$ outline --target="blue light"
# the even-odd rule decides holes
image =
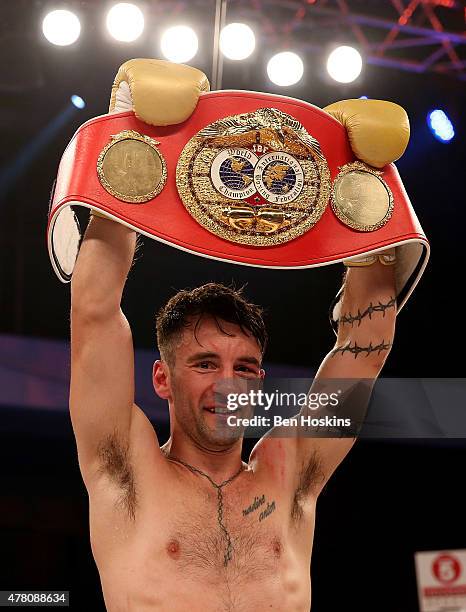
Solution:
[[[74,106],[79,109],[83,109],[86,105],[84,99],[77,95],[72,95],[71,97],[71,101]]]
[[[445,143],[451,141],[455,134],[453,126],[450,120],[443,110],[437,109],[429,113],[427,121],[430,128],[435,137],[440,141]]]
[[[365,95],[361,96],[360,95],[360,99],[367,99],[369,98]]]

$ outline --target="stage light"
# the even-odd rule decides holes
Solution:
[[[76,108],[81,109],[85,108],[86,104],[83,98],[78,95],[75,94],[70,97],[72,103]]]
[[[303,63],[300,57],[296,54],[292,52],[282,52],[273,56],[269,61],[267,67],[267,72],[271,81],[277,85],[282,86],[289,86],[297,83],[302,78],[304,71]]]
[[[427,120],[429,127],[436,138],[440,141],[446,143],[451,141],[455,134],[453,126],[450,120],[444,111],[437,109],[429,113]]]
[[[190,60],[196,55],[198,48],[198,38],[196,34],[190,27],[184,26],[175,26],[168,29],[163,33],[161,41],[161,49],[164,56],[170,61],[178,63],[186,62]]]
[[[327,70],[330,76],[336,81],[342,83],[349,83],[355,80],[360,75],[362,68],[362,58],[360,54],[355,48],[347,46],[340,46],[330,53],[327,62]]]
[[[368,97],[369,96],[364,95],[360,96],[360,99],[368,99]]]
[[[66,10],[54,10],[46,15],[42,24],[42,30],[46,39],[53,44],[61,46],[66,46],[72,44],[79,38],[81,27],[78,17],[70,11]]]
[[[251,28],[245,24],[239,23],[231,23],[223,28],[220,35],[220,48],[223,54],[228,58],[234,60],[242,60],[250,56],[254,50],[255,46],[255,35]]]
[[[117,40],[123,42],[131,42],[137,39],[142,34],[144,27],[144,17],[142,12],[137,5],[129,3],[118,3],[111,8],[107,14],[106,23],[109,33]]]

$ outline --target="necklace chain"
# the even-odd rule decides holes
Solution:
[[[164,453],[167,459],[180,463],[190,470],[191,472],[196,473],[206,478],[217,491],[217,498],[218,504],[217,508],[218,520],[219,525],[226,539],[226,550],[224,556],[224,565],[225,567],[232,558],[233,546],[229,532],[223,522],[223,495],[222,488],[234,480],[244,469],[243,464],[240,468],[233,476],[219,484],[218,484],[207,474],[201,470],[174,456],[169,456],[165,451]]]

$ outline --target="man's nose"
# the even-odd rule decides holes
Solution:
[[[244,378],[237,375],[233,366],[222,369],[224,370],[220,373],[217,373],[216,379],[213,383],[213,392],[219,397],[226,397],[230,394],[239,394],[247,391],[247,382]]]

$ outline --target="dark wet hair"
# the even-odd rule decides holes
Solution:
[[[247,301],[242,294],[242,288],[238,290],[219,283],[212,282],[190,290],[184,289],[175,294],[159,311],[156,318],[157,343],[162,359],[170,365],[174,365],[174,350],[185,328],[189,326],[196,319],[194,330],[195,338],[199,324],[204,316],[209,316],[213,318],[221,332],[230,335],[221,327],[221,320],[239,325],[243,333],[250,334],[255,338],[263,356],[267,342],[267,333],[262,316],[263,311],[261,307]]]

